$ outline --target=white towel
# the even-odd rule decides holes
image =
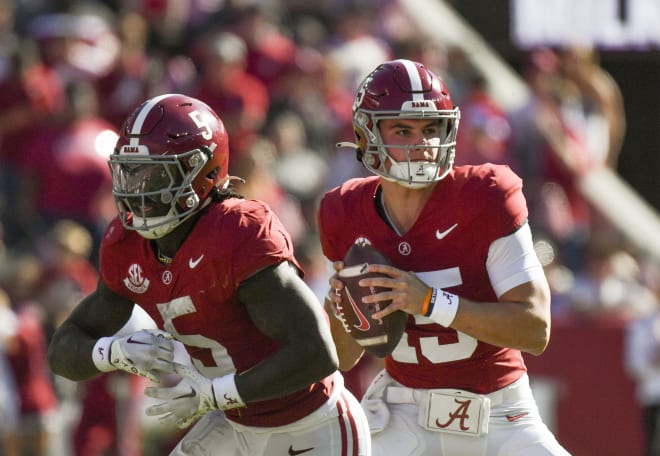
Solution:
[[[382,371],[377,374],[363,396],[361,403],[367,417],[371,433],[374,434],[380,432],[387,426],[390,417],[390,413],[386,403],[382,397],[386,387],[394,381],[384,368]]]

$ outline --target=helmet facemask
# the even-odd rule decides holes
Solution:
[[[367,169],[389,181],[397,183],[407,188],[417,189],[426,187],[444,178],[450,171],[453,165],[455,154],[456,135],[460,116],[458,108],[450,110],[376,112],[359,109],[354,117],[354,125],[359,142],[361,161]],[[439,119],[441,135],[423,144],[402,145],[398,144],[387,144],[383,141],[379,126],[380,121],[386,119],[402,119],[416,120]],[[429,150],[433,150],[434,160],[428,161],[412,160],[411,156],[417,151]],[[396,161],[389,152],[389,148],[402,149],[407,149],[407,158],[403,161]]]
[[[229,140],[223,122],[207,104],[193,97],[175,93],[160,95],[145,101],[133,111],[122,126],[114,151],[109,160],[113,183],[113,193],[121,221],[126,229],[134,230],[147,239],[158,239],[170,233],[183,222],[210,204],[217,190],[228,183]]]
[[[113,193],[120,218],[126,229],[134,230],[147,239],[155,239],[163,237],[173,231],[178,225],[198,211],[207,204],[200,205],[200,199],[193,187],[193,181],[208,162],[208,154],[198,149],[181,154],[156,156],[146,155],[116,154],[111,156],[109,162],[113,183]],[[205,204],[211,201],[207,198]]]

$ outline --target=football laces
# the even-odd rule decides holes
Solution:
[[[337,319],[341,322],[344,329],[347,333],[351,333],[351,329],[350,326],[347,321],[343,310],[343,306],[340,304],[335,304],[336,311],[335,315]]]

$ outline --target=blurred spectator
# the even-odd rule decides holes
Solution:
[[[530,95],[527,101],[521,108],[509,113],[509,121],[512,126],[512,152],[518,165],[517,171],[525,180],[527,189],[526,195],[529,199],[538,193],[542,184],[542,164],[544,160],[544,155],[548,150],[547,142],[534,119],[545,105],[556,104],[557,87],[561,84],[559,73],[559,59],[556,53],[549,49],[542,48],[531,51],[527,56],[522,69],[522,75],[530,90]]]
[[[328,172],[325,177],[324,186],[325,190],[333,188],[346,180],[355,177],[366,177],[368,172],[361,162],[357,161],[355,148],[342,148],[338,147],[328,160]]]
[[[95,289],[98,278],[98,272],[90,260],[93,247],[93,238],[85,227],[71,220],[63,219],[56,222],[38,243],[39,258],[43,267],[38,288],[35,293],[45,313],[44,324],[44,329],[48,339],[54,330],[70,312],[75,304],[83,297]]]
[[[277,158],[277,151],[274,143],[265,137],[259,137],[249,148],[245,153],[238,157],[236,161],[230,163],[230,173],[244,179],[244,182],[237,182],[235,186],[239,193],[250,199],[258,199],[267,203],[278,216],[290,234],[295,245],[304,235],[308,227],[299,202],[294,197],[287,193],[278,182],[273,173],[274,165]]]
[[[175,49],[181,42],[186,40],[186,33],[188,32],[191,18],[191,5],[196,2],[189,0],[171,0],[145,1],[144,0],[133,2],[119,2],[124,4],[127,9],[129,4],[133,7],[135,12],[145,19],[149,27],[149,33],[151,36],[151,44],[153,48],[166,49]]]
[[[79,419],[73,430],[72,440],[73,454],[77,456],[142,456],[141,431],[141,425],[140,421],[142,410],[140,406],[143,390],[147,383],[137,376],[131,376],[118,372],[112,372],[97,377],[82,384],[80,394],[81,410]]]
[[[555,52],[544,48],[530,53],[523,73],[531,89],[529,102],[520,109],[510,114],[513,154],[515,158],[515,169],[525,180],[530,216],[536,231],[541,232],[553,240],[565,264],[571,269],[577,271],[583,269],[586,245],[592,226],[592,211],[587,201],[581,194],[577,185],[577,178],[584,170],[593,165],[593,161],[584,144],[580,142],[581,134],[574,129],[580,125],[572,123],[565,108],[567,101],[573,99],[576,87],[559,74],[559,60]]]
[[[12,197],[18,193],[19,174],[18,169],[24,160],[23,156],[27,143],[47,117],[61,106],[63,93],[61,79],[52,68],[44,64],[34,64],[30,46],[21,43],[12,30],[14,9],[10,2],[1,1],[0,6],[0,190],[0,213],[2,217],[7,241],[14,246],[26,247],[25,227],[20,213]]]
[[[295,60],[297,56],[297,44],[280,30],[280,25],[277,2],[247,2],[238,8],[236,20],[232,28],[243,40],[246,46],[246,71],[259,79],[265,86],[272,98],[279,99],[280,81],[295,65]]]
[[[616,82],[609,73],[600,66],[597,51],[587,47],[574,46],[565,48],[559,51],[562,75],[576,85],[579,94],[574,105],[574,121],[582,123],[583,127],[575,129],[585,135],[582,141],[596,162],[603,164],[611,168],[616,169],[618,158],[622,147],[626,129],[626,118],[622,94]]]
[[[127,13],[118,17],[118,32],[121,43],[120,53],[114,65],[104,74],[95,79],[93,83],[99,98],[103,100],[99,105],[99,115],[114,125],[118,131],[123,121],[143,99],[149,95],[152,86],[156,84],[153,73],[155,64],[147,54],[148,24],[142,16],[134,13]]]
[[[304,280],[315,293],[320,302],[324,301],[327,291],[329,278],[334,272],[328,269],[329,265],[322,252],[317,231],[310,231],[299,240],[296,247],[296,255],[305,273]]]
[[[376,66],[392,57],[392,49],[387,42],[371,33],[375,25],[372,19],[375,14],[375,10],[363,5],[354,4],[340,17],[335,20],[330,39],[326,50],[328,57],[337,62],[344,76],[344,85],[349,91],[354,92],[362,81]]]
[[[610,234],[594,233],[589,241],[584,270],[575,274],[575,282],[568,295],[571,308],[576,314],[604,317],[610,316],[626,319],[635,318],[640,315],[647,314],[658,306],[658,298],[654,293],[645,283],[641,274],[640,264],[635,257],[621,246],[617,237]]]
[[[17,433],[17,427],[19,412],[19,396],[13,373],[7,357],[8,346],[12,345],[17,331],[17,318],[11,307],[9,297],[5,291],[0,288],[0,454],[7,456],[19,456]]]
[[[466,97],[460,105],[461,111],[460,127],[458,131],[456,142],[456,165],[475,165],[484,163],[505,164],[517,169],[513,161],[513,157],[510,146],[511,128],[506,114],[502,108],[488,93],[486,79],[481,75],[474,73],[470,78],[470,89]]]
[[[299,52],[296,64],[281,80],[277,98],[273,98],[267,129],[281,113],[293,112],[299,115],[305,126],[306,140],[307,145],[326,157],[334,153],[334,144],[340,139],[352,134],[352,123],[349,109],[353,100],[351,93],[345,88],[343,71],[335,60],[323,55],[317,50],[302,48]]]
[[[269,137],[273,142],[276,148],[277,157],[274,161],[272,172],[280,186],[300,203],[307,225],[312,226],[316,223],[316,201],[321,190],[327,170],[326,162],[321,154],[307,146],[305,126],[300,116],[292,112],[283,112],[275,118],[269,130]]]
[[[98,101],[92,87],[87,83],[74,83],[67,88],[68,105],[48,124],[34,134],[31,142],[24,152],[25,159],[23,165],[19,206],[24,216],[26,230],[30,230],[33,243],[58,220],[64,218],[75,220],[89,230],[96,244],[100,238],[104,225],[115,212],[111,191],[111,182],[107,159],[114,145],[117,135],[114,127],[98,115]]]
[[[41,279],[43,271],[43,265],[37,256],[29,252],[17,250],[11,250],[4,256],[0,262],[0,288],[3,288],[9,296],[10,301],[15,311],[19,303],[33,301]]]
[[[589,252],[585,251],[591,233],[598,228],[595,224],[599,221],[589,204],[580,192],[578,183],[581,176],[591,167],[606,166],[615,167],[625,131],[625,114],[620,92],[614,80],[598,65],[596,53],[592,50],[577,47],[558,50],[540,49],[531,52],[523,73],[532,91],[529,104],[511,115],[515,157],[518,161],[516,167],[528,183],[526,194],[530,196],[530,215],[537,228],[553,238],[568,266],[575,271],[583,270]]]
[[[91,235],[85,227],[71,220],[61,219],[56,222],[49,231],[40,246],[41,260],[44,266],[44,272],[41,282],[41,289],[49,287],[51,283],[60,280],[64,280],[72,283],[73,288],[84,295],[93,291],[96,287],[98,275],[96,269],[88,260],[91,256],[91,252],[93,248],[93,240]]]
[[[220,115],[228,131],[232,132],[230,144],[234,159],[245,151],[255,139],[266,121],[270,102],[269,95],[263,82],[246,71],[247,61],[247,47],[243,39],[231,32],[221,32],[204,39],[207,43],[201,64],[201,78],[197,87],[192,90],[192,95],[204,101]]]
[[[65,85],[77,81],[91,81],[110,72],[119,57],[121,43],[105,16],[107,12],[100,4],[92,2],[84,5],[84,9],[71,8],[71,11],[43,14],[39,15],[31,22],[29,30],[33,39],[37,42],[42,62],[57,72]]]
[[[352,177],[364,177],[369,174],[360,161],[356,160],[356,150],[336,147],[336,143],[354,137],[352,112],[349,108],[353,103],[354,95],[347,87],[341,63],[330,56],[324,59],[323,74],[323,80],[324,99],[329,101],[328,105],[329,112],[334,120],[332,134],[326,141],[328,149],[327,153],[327,171],[323,186],[324,190],[332,188]]]
[[[7,358],[17,386],[18,398],[20,404],[18,421],[16,431],[19,453],[37,456],[46,456],[53,437],[58,430],[56,421],[59,403],[46,361],[46,351],[47,343],[43,329],[43,315],[37,303],[29,300],[14,301],[17,319],[16,333],[8,341],[6,348]]]

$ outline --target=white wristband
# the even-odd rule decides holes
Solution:
[[[227,410],[235,408],[242,407],[246,405],[238,392],[235,381],[235,374],[232,373],[225,376],[214,378],[212,381],[213,393],[219,409],[223,410]]]
[[[448,328],[454,320],[459,306],[459,297],[456,295],[443,290],[434,288],[431,297],[426,314],[425,315],[436,323]]]
[[[102,372],[108,372],[116,370],[116,367],[112,365],[110,361],[111,357],[111,345],[115,338],[113,337],[101,337],[96,343],[93,348],[92,357],[93,362],[97,369]]]

